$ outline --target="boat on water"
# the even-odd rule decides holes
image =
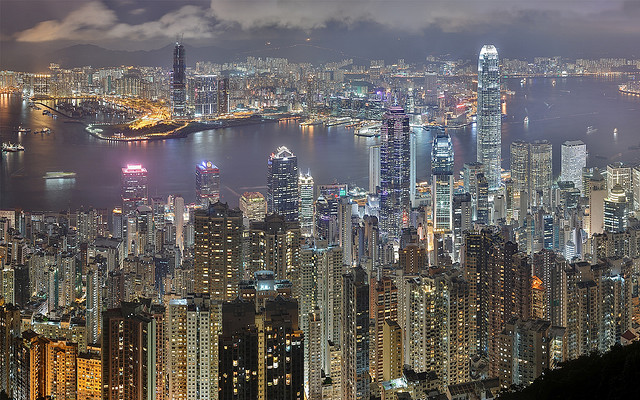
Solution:
[[[51,131],[50,128],[46,127],[40,130],[35,132],[36,133],[48,134],[52,132]]]
[[[614,136],[616,136],[618,132],[617,128],[614,128],[613,132]]]
[[[524,121],[523,119],[524,124],[528,124],[529,122],[529,117],[527,116],[525,116]]]
[[[592,126],[588,126],[587,128],[587,132],[585,133],[590,134],[597,132],[598,130],[598,129]]]
[[[369,125],[366,125],[355,129],[354,134],[355,136],[368,137],[378,137],[380,136],[380,132],[381,124],[373,124]]]
[[[25,150],[23,146],[21,144],[17,143],[14,144],[10,142],[3,142],[2,147],[2,151],[5,152],[16,152],[23,151]]]
[[[340,117],[338,118],[330,119],[329,121],[325,122],[325,126],[330,127],[334,126],[343,125],[350,123],[353,119],[350,117]]]
[[[302,126],[308,126],[321,125],[325,122],[321,119],[312,119],[310,120],[305,121],[299,124]]]
[[[71,179],[76,177],[76,173],[74,172],[52,171],[54,172],[48,172],[42,177],[45,179]]]
[[[18,133],[27,133],[31,131],[31,129],[30,128],[26,128],[21,125],[20,125],[18,129]]]

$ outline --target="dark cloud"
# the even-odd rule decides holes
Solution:
[[[504,42],[507,47],[521,49],[538,49],[545,45],[548,51],[572,51],[577,54],[595,52],[603,41],[609,41],[636,54],[640,26],[637,22],[640,15],[640,0],[557,0],[301,0],[93,0],[89,1],[71,0],[29,1],[1,0],[2,23],[0,30],[3,40],[11,39],[23,43],[51,42],[90,43],[129,49],[143,49],[153,45],[162,45],[180,35],[195,45],[217,44],[228,47],[243,42],[243,48],[256,47],[267,40],[280,43],[303,42],[305,37],[311,37],[328,47],[357,52],[360,47],[375,50],[382,42],[388,45],[389,37],[401,39],[390,52],[442,49],[476,48],[486,41]]]

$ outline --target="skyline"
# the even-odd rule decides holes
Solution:
[[[640,47],[636,39],[640,29],[635,22],[640,15],[640,4],[633,1],[594,2],[590,1],[537,2],[531,5],[524,1],[489,1],[419,2],[411,0],[401,0],[401,6],[380,1],[351,0],[339,3],[328,1],[305,1],[292,8],[290,2],[262,2],[254,4],[249,0],[238,2],[218,1],[155,2],[143,1],[21,1],[7,0],[0,4],[0,40],[3,49],[0,53],[0,68],[8,68],[20,62],[34,64],[33,53],[44,54],[54,53],[78,44],[91,44],[111,50],[150,51],[168,46],[177,38],[182,38],[188,47],[204,50],[190,53],[196,59],[215,60],[222,55],[231,60],[249,55],[297,57],[304,61],[314,57],[327,60],[348,57],[365,60],[406,58],[410,62],[423,61],[425,56],[450,54],[454,57],[474,58],[483,43],[494,43],[501,53],[517,57],[564,55],[578,57],[635,56],[640,54]]]
[[[499,32],[507,15],[530,12],[524,1],[482,1],[458,15],[439,2],[430,2],[439,21],[420,21],[418,30],[401,27],[397,18],[424,9],[418,1],[362,2],[266,0],[266,4],[245,0],[190,4],[119,1],[64,2],[68,7],[13,33],[14,44],[45,46],[82,35],[89,41],[121,35],[132,38],[131,46],[167,38],[177,25],[191,24],[191,39],[179,34],[163,52],[162,66],[67,67],[54,58],[45,73],[0,70],[0,335],[0,398],[196,400],[250,399],[337,400],[500,398],[567,368],[567,362],[640,341],[640,179],[640,146],[638,142],[640,58],[567,59],[566,55],[523,61],[495,40],[482,40],[469,61],[432,57],[414,48],[419,63],[391,56],[392,30],[417,37],[447,19],[452,36],[485,26]],[[182,42],[215,39],[202,23],[250,36],[265,29],[281,32],[304,31],[306,49],[317,47],[313,34],[336,24],[348,30],[363,24],[377,33],[363,42],[375,46],[375,58],[361,64],[341,53],[339,62],[319,64],[246,56],[220,64],[199,61]],[[611,9],[579,0],[542,4],[541,10],[564,15],[583,2],[582,21]],[[626,375],[617,393],[640,391]],[[124,19],[115,9],[125,9],[139,19]],[[149,16],[141,5],[159,4]]]

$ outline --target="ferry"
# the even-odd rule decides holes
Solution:
[[[26,128],[21,125],[20,125],[18,129],[18,133],[27,133],[31,131],[31,129],[30,128]]]
[[[76,173],[74,172],[69,172],[55,171],[53,172],[48,172],[42,177],[45,179],[71,179],[76,177]]]
[[[2,147],[2,151],[5,152],[16,152],[23,151],[25,150],[23,146],[19,143],[13,144],[10,142],[3,142]]]
[[[590,134],[597,132],[598,130],[598,129],[592,126],[588,126],[587,128],[587,132],[585,133]]]
[[[378,137],[380,136],[380,132],[381,124],[377,123],[379,124],[374,124],[363,126],[358,128],[354,131],[354,135],[364,137]]]
[[[351,122],[352,121],[351,117],[340,117],[338,118],[330,119],[329,121],[325,122],[325,126],[330,127],[334,126],[343,125]]]

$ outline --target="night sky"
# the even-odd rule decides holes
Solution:
[[[269,56],[270,50],[293,45],[315,46],[319,50],[346,57],[393,60],[399,57],[412,61],[423,61],[426,55],[450,54],[456,57],[473,57],[484,43],[495,43],[508,58],[561,55],[569,57],[640,56],[640,0],[386,0],[213,0],[209,1],[171,0],[116,0],[94,1],[64,0],[1,0],[0,7],[1,64],[8,64],[17,48],[51,51],[76,44],[92,44],[114,50],[147,50],[160,48],[173,42],[180,35],[189,46],[213,46],[259,56]]]

